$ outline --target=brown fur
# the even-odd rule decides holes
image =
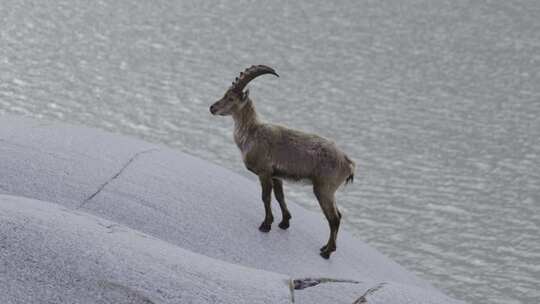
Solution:
[[[308,182],[312,184],[314,193],[329,223],[330,229],[330,236],[327,244],[321,248],[321,256],[328,259],[332,252],[336,250],[336,241],[340,223],[341,215],[336,206],[335,195],[336,190],[345,182],[352,182],[354,177],[355,163],[351,160],[331,141],[316,135],[290,129],[282,126],[260,122],[258,118],[252,101],[249,97],[249,91],[239,93],[234,84],[220,100],[213,104],[210,109],[211,113],[215,115],[232,115],[235,124],[234,139],[242,154],[243,160],[247,169],[259,176],[262,189],[262,198],[265,208],[265,218],[259,229],[264,232],[268,232],[271,228],[273,217],[270,205],[271,201],[271,193],[273,189],[282,211],[282,221],[278,226],[283,229],[288,229],[291,216],[285,203],[282,185],[282,179]]]

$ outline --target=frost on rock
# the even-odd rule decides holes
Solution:
[[[2,212],[2,226],[16,213],[20,218],[14,229],[21,231],[25,220],[34,225],[28,239],[19,243],[26,251],[36,255],[34,262],[19,262],[31,274],[40,273],[27,268],[42,263],[38,257],[44,249],[57,248],[49,257],[61,259],[66,271],[55,286],[60,298],[71,299],[60,290],[64,285],[72,291],[87,284],[96,290],[107,290],[109,295],[132,295],[144,303],[168,303],[155,300],[162,291],[173,293],[161,295],[161,299],[175,299],[173,290],[196,286],[204,291],[216,290],[227,294],[228,283],[237,291],[241,285],[254,292],[239,292],[237,297],[243,299],[255,294],[265,295],[259,284],[267,276],[266,292],[275,294],[277,299],[291,295],[291,278],[325,278],[312,287],[294,291],[295,303],[352,303],[377,284],[388,282],[384,287],[366,298],[374,303],[457,303],[345,231],[340,232],[337,251],[329,261],[320,258],[318,249],[328,237],[327,225],[321,213],[310,212],[289,201],[289,208],[294,217],[288,231],[275,228],[268,234],[261,234],[257,228],[264,215],[258,185],[252,180],[242,177],[223,168],[189,155],[133,139],[92,129],[61,124],[49,124],[13,116],[1,116],[0,124],[0,194],[26,197],[51,203],[33,201],[19,204],[29,206],[7,216]],[[207,270],[224,269],[216,274],[223,279],[225,272],[235,273],[223,281],[207,274],[202,267],[196,273],[180,271],[182,267],[174,266],[174,255],[186,263],[191,258],[201,267],[209,260]],[[28,240],[40,240],[38,222],[44,222],[47,238],[55,242],[37,248],[37,243],[25,245]],[[0,282],[15,280],[21,273],[0,269]],[[63,218],[79,218],[86,223],[80,227],[74,221],[70,230],[61,225]],[[29,290],[43,288],[49,283],[36,279],[24,287]],[[208,293],[207,301],[213,303],[243,303],[239,300],[227,302],[213,299]],[[15,250],[0,246],[3,254],[14,254]],[[59,222],[35,216],[44,212]],[[87,278],[83,269],[90,271],[103,271]],[[250,303],[279,303],[265,298]],[[203,279],[214,288],[195,284]],[[336,279],[357,281],[358,283],[332,282]],[[96,232],[98,218],[105,224]],[[144,284],[157,287],[152,293]],[[91,247],[103,248],[99,255]],[[10,232],[11,237],[17,237],[18,232]],[[23,215],[21,210],[27,210],[29,214]],[[161,280],[165,285],[155,286]],[[71,303],[59,299],[58,303]],[[41,205],[40,212],[33,210]],[[131,239],[138,240],[129,245]]]

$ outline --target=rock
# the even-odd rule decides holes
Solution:
[[[0,260],[0,303],[113,303],[117,304],[192,303],[290,303],[291,293],[287,276],[235,265],[194,253],[126,227],[91,215],[52,203],[17,197],[0,195]]]
[[[384,303],[408,303],[411,299],[426,303],[457,303],[345,231],[340,231],[337,251],[329,261],[319,257],[319,248],[327,241],[328,229],[322,213],[314,213],[288,202],[293,217],[288,231],[277,228],[280,217],[279,211],[274,209],[276,221],[270,233],[262,233],[257,229],[264,216],[258,184],[233,172],[190,155],[129,138],[92,129],[55,123],[51,124],[12,116],[2,116],[0,123],[0,193],[28,197],[60,204],[67,208],[83,211],[141,232],[182,248],[211,258],[252,268],[276,273],[292,279],[311,278],[353,279],[362,283],[328,283],[295,292],[297,303],[351,303],[362,295],[366,290],[383,282],[388,284],[371,296],[397,295]],[[411,296],[399,298],[399,294]]]

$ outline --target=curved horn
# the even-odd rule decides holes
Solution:
[[[239,93],[243,90],[250,81],[257,77],[261,75],[268,74],[272,74],[278,77],[280,76],[270,67],[263,65],[253,65],[245,70],[245,71],[240,73],[239,77],[236,78],[231,87],[232,90]]]

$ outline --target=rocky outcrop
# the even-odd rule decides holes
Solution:
[[[151,244],[142,245],[143,241],[130,250],[117,251],[118,256],[108,261],[112,265],[123,256],[147,256],[144,265],[156,258],[156,267],[168,267],[160,258],[173,262],[168,256],[160,257],[161,247],[187,259],[194,259],[213,268],[223,262],[223,270],[236,273],[231,278],[253,276],[254,293],[260,285],[258,279],[268,274],[268,287],[276,300],[268,302],[263,298],[249,303],[278,303],[288,294],[295,279],[298,284],[324,281],[311,287],[296,291],[294,295],[297,303],[352,303],[372,288],[381,287],[363,297],[377,303],[457,303],[345,231],[339,233],[338,251],[328,261],[319,257],[318,248],[327,240],[327,226],[322,214],[310,212],[289,201],[293,219],[290,230],[284,231],[276,227],[268,234],[260,233],[257,228],[264,214],[257,183],[253,181],[193,156],[134,139],[87,128],[32,120],[11,116],[2,116],[0,120],[0,194],[12,195],[10,199],[3,199],[2,204],[16,205],[14,195],[42,201],[24,201],[30,213],[42,203],[41,209],[52,217],[57,212],[72,218],[82,214],[88,230],[98,230],[81,236],[79,246],[89,246],[100,239],[98,231],[130,231],[119,235],[127,245],[129,238],[141,239],[152,238]],[[124,287],[112,288],[115,294],[137,294],[157,303],[180,303],[165,297],[151,297],[143,287],[151,276],[139,282],[127,269],[119,269],[114,280],[105,280]],[[202,294],[199,303],[242,303],[238,301],[214,302]],[[183,278],[178,280],[197,290],[197,282],[189,283],[189,279]],[[231,290],[245,284],[231,280]],[[128,284],[120,280],[123,271],[127,271]],[[92,281],[96,289],[103,288],[98,279]],[[172,280],[167,285],[171,290],[179,287]],[[230,288],[216,282],[217,290]],[[7,276],[6,271],[0,271],[0,280]],[[104,227],[96,223],[100,219],[107,222]],[[106,243],[98,243],[104,250],[110,246]],[[51,236],[59,229],[50,227]],[[110,238],[111,244],[122,241]],[[10,279],[15,279],[17,275],[9,274]],[[146,250],[151,250],[153,255],[147,255]],[[334,282],[340,280],[357,282]],[[213,277],[204,277],[209,282]],[[10,217],[3,216],[2,222]]]

